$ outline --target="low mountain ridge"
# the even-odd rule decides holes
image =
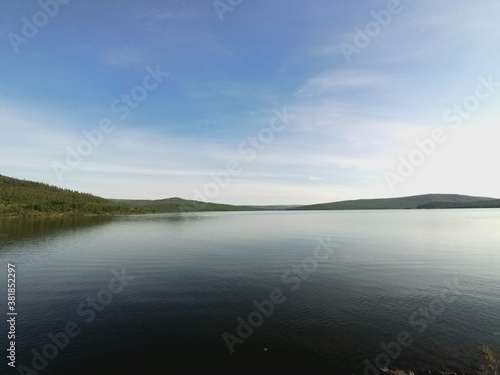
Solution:
[[[461,208],[500,208],[500,199],[453,194],[430,194],[393,198],[369,199],[350,200],[301,206],[295,205],[273,205],[263,206],[233,205],[182,199],[178,197],[155,200],[141,200],[107,199],[90,194],[65,189],[42,183],[17,179],[0,175],[0,217],[11,216],[66,215],[125,215],[130,214],[223,211],[307,210],[358,210],[381,209],[418,209]]]
[[[360,209],[364,210],[371,209],[407,209],[426,208],[422,206],[436,204],[452,204],[456,205],[463,204],[468,204],[471,209],[475,203],[487,201],[494,201],[495,199],[488,197],[479,197],[455,194],[424,194],[420,195],[392,198],[366,199],[341,201],[309,205],[294,208],[294,210],[355,210]]]
[[[134,200],[114,199],[111,201],[133,207],[150,209],[156,212],[192,212],[215,211],[242,211],[259,210],[258,208],[250,206],[240,206],[207,202],[192,200],[187,200],[177,197],[169,198],[157,200]]]
[[[471,202],[433,202],[418,206],[417,208],[422,209],[444,209],[475,208],[500,208],[500,199],[488,199],[486,200],[477,201]]]

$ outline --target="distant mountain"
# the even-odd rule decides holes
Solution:
[[[434,202],[421,205],[416,208],[420,209],[443,209],[466,208],[500,208],[500,199],[489,199],[473,202]]]
[[[344,210],[389,209],[428,209],[451,208],[500,208],[500,199],[452,194],[429,194],[395,198],[348,200],[344,201],[301,206],[272,205],[264,206],[243,206],[186,200],[178,197],[156,200],[137,200],[107,199],[88,194],[52,186],[47,184],[17,179],[0,175],[0,217],[11,216],[68,215],[112,215],[179,212],[228,211],[298,210]]]
[[[124,200],[112,199],[113,202],[137,208],[145,208],[159,213],[172,212],[189,212],[212,211],[248,211],[263,210],[261,208],[250,206],[239,206],[206,202],[191,200],[187,200],[177,197],[171,198],[157,200]]]
[[[103,198],[88,194],[60,188],[46,184],[12,178],[0,175],[0,217],[13,216],[65,215],[110,215],[144,213],[148,211],[139,207],[139,209],[124,205],[119,204]]]
[[[265,211],[263,210],[272,211],[286,210],[301,206],[299,205],[234,205],[214,203],[191,200],[187,200],[176,197],[174,198],[170,198],[158,200],[129,200],[111,199],[115,202],[128,205],[135,207],[142,207],[154,209],[157,212],[184,212],[207,211]]]
[[[292,210],[356,210],[379,209],[404,209],[427,208],[445,208],[444,205],[450,205],[449,209],[461,205],[467,205],[463,208],[471,208],[475,207],[479,204],[486,204],[483,202],[489,202],[496,201],[495,199],[486,197],[478,197],[454,194],[426,194],[413,196],[394,198],[368,199],[352,200],[301,206]]]
[[[248,207],[252,207],[257,210],[270,210],[277,211],[286,210],[290,210],[301,206],[299,205],[264,205],[260,206],[250,206]]]

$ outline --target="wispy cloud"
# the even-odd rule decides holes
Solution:
[[[346,70],[332,70],[315,77],[308,79],[306,83],[297,91],[296,96],[300,98],[304,97],[324,95],[334,93],[339,94],[349,90],[354,90],[381,85],[389,79],[384,75],[376,74],[366,71],[354,69],[348,69]]]

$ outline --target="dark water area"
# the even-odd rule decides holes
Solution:
[[[372,363],[410,369],[455,370],[474,371],[478,365],[477,347],[485,344],[500,352],[500,210],[495,209],[475,210],[421,210],[305,212],[236,212],[129,216],[117,218],[55,218],[40,220],[0,220],[0,281],[6,297],[8,263],[16,265],[16,369],[9,367],[5,355],[0,360],[0,374],[19,374],[22,365],[41,374],[147,374],[151,373],[196,374],[200,373],[257,374],[305,373],[310,374],[363,374]],[[8,348],[7,324],[4,319],[0,343],[5,354]],[[7,299],[3,298],[3,311],[7,312]]]

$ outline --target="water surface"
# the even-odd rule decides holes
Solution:
[[[219,369],[220,373],[284,373],[291,369],[308,373],[362,374],[367,363],[384,360],[382,346],[395,341],[402,332],[413,342],[390,359],[391,367],[474,370],[478,345],[485,344],[500,350],[500,210],[435,210],[252,212],[146,215],[117,218],[47,219],[42,221],[18,220],[0,221],[0,255],[2,267],[14,262],[17,269],[17,363],[30,367],[34,349],[41,353],[49,340],[48,334],[62,332],[68,322],[75,322],[80,331],[46,366],[40,374],[96,374],[149,373],[161,368],[167,373],[200,373],[200,369]],[[254,303],[269,300],[275,289],[281,290],[283,303],[273,305],[273,311],[259,321],[251,334],[232,346],[232,355],[223,337],[224,332],[238,337],[238,325],[257,309]],[[130,277],[122,291],[112,294],[110,282],[118,274]],[[90,307],[87,298],[97,298],[96,307]],[[6,285],[6,275],[2,272],[2,285]],[[323,258],[314,258],[315,249]]]

